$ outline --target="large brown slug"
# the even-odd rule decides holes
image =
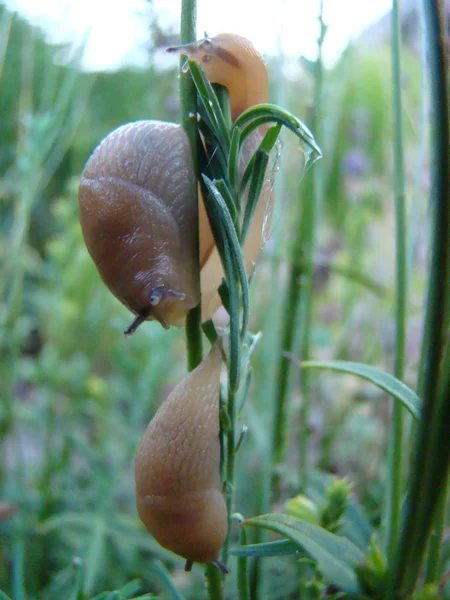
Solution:
[[[138,318],[127,332],[132,333],[136,326],[144,319],[157,319],[164,327],[183,324],[186,312],[200,302],[198,257],[196,253],[196,187],[190,145],[183,128],[173,124],[154,121],[142,121],[125,125],[112,132],[96,149],[84,168],[79,193],[80,219],[86,245],[106,285]]]
[[[220,350],[216,344],[202,363],[177,385],[160,407],[146,429],[138,450],[135,466],[137,508],[140,517],[149,531],[162,546],[186,558],[188,566],[194,562],[203,563],[217,561],[220,549],[227,535],[227,511],[219,475],[220,455],[219,430],[219,398],[220,374],[222,362]]]
[[[221,304],[217,289],[224,275],[201,197],[199,203],[200,257],[196,256],[196,186],[191,151],[186,134],[181,126],[157,121],[141,121],[122,126],[110,134],[93,153],[84,169],[79,193],[80,219],[86,244],[102,278],[113,294],[138,316],[125,333],[131,334],[145,320],[157,319],[165,328],[171,325],[182,326],[187,312],[200,302],[200,287],[202,296],[202,320],[209,319]],[[262,57],[247,39],[233,34],[226,33],[181,47],[173,47],[170,51],[184,54],[200,63],[210,81],[228,87],[232,117],[236,119],[243,110],[255,104],[267,101],[268,90],[267,71]],[[248,234],[244,249],[247,271],[251,271],[263,244],[270,185],[265,185]],[[240,159],[241,175],[265,131],[256,130],[247,140]],[[199,265],[201,270],[199,285]]]

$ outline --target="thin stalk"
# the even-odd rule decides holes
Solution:
[[[405,179],[403,145],[401,82],[401,41],[399,0],[393,0],[392,9],[392,71],[393,93],[393,110],[394,130],[393,134],[394,152],[394,185],[396,236],[396,320],[395,356],[394,375],[402,381],[404,372],[406,337],[407,262],[406,210],[405,205]],[[386,509],[387,537],[387,546],[391,560],[395,553],[400,530],[403,487],[403,450],[404,410],[400,403],[394,403],[389,445],[389,463],[390,483]]]
[[[196,113],[197,115],[197,97],[195,85],[189,73],[183,73],[180,65],[180,91],[181,121],[190,141],[195,173],[198,169],[197,144],[198,139]],[[186,322],[186,333],[187,359],[189,371],[193,370],[202,360],[201,304],[189,312]],[[196,40],[196,32],[197,10],[196,0],[182,0],[180,43],[185,44]],[[205,569],[206,586],[210,600],[221,600],[223,596],[223,578],[218,568],[212,564],[208,564]],[[197,253],[199,253],[198,230],[197,232]],[[194,222],[198,223],[198,215]],[[185,62],[182,57],[180,63]]]
[[[13,542],[13,553],[12,576],[13,598],[16,600],[26,600],[27,596],[25,588],[25,577],[24,573],[25,559],[25,551],[24,546],[23,531],[16,532],[16,536]]]
[[[311,202],[307,202],[305,206],[305,213],[302,220],[301,235],[304,244],[303,255],[306,265],[304,277],[302,300],[303,305],[300,317],[300,328],[301,334],[300,349],[302,360],[309,360],[311,352],[311,330],[313,299],[314,257],[318,210],[322,202],[322,190],[323,172],[320,163],[315,168],[312,177],[312,187]],[[310,414],[311,410],[310,393],[310,372],[304,371],[301,378],[302,400],[300,411],[299,472],[300,491],[306,491],[308,473],[308,443],[310,435]],[[323,80],[323,67],[322,50],[326,31],[326,27],[323,21],[323,0],[321,0],[318,19],[320,27],[317,58],[315,66],[313,109],[311,117],[311,126],[320,138],[320,127]]]
[[[278,358],[278,343],[270,343],[279,337],[278,329],[281,322],[281,303],[278,295],[274,295],[270,310],[262,326],[265,342],[260,352],[264,353],[262,364],[271,366],[263,369],[259,381],[259,391],[255,393],[255,397],[260,397],[261,411],[265,414],[270,414],[270,407],[273,402],[275,386],[275,372],[274,367]],[[280,29],[277,36],[277,53],[275,74],[274,103],[279,106],[286,106],[286,80],[283,73],[284,57],[282,40],[285,36],[285,25],[287,21],[286,8],[286,0],[282,0],[279,6],[280,16]],[[255,514],[266,514],[270,512],[271,504],[271,472],[263,466],[271,463],[270,439],[261,455],[261,463],[262,467],[258,475],[258,481],[255,490]],[[269,594],[268,586],[269,578],[262,559],[256,559],[249,562],[249,580],[250,596],[252,600],[261,600],[267,598]],[[288,203],[288,193],[286,183],[286,166],[285,161],[280,161],[278,174],[275,180],[275,198],[285,198]],[[286,242],[288,241],[282,233],[282,227],[275,227],[272,233],[273,245],[278,248],[282,256],[286,256]],[[269,540],[268,532],[261,528],[256,528],[252,533],[252,542],[257,544]],[[272,219],[274,223],[282,222],[283,216],[283,208],[282,203],[274,202]],[[270,266],[271,272],[271,280],[275,286],[280,286],[280,269],[278,264],[272,262]],[[268,425],[266,429],[270,433]]]
[[[228,373],[228,388],[227,409],[229,420],[229,424],[226,435],[226,502],[228,518],[228,535],[225,541],[222,554],[224,564],[227,565],[228,561],[228,555],[232,522],[232,516],[234,508],[234,490],[235,456],[236,401],[236,392],[239,386],[240,354],[231,352],[232,347],[231,344],[233,332],[232,329],[237,329],[237,335],[235,335],[240,345],[239,333],[239,308],[233,301],[233,294],[230,294],[230,361]],[[231,385],[232,379],[232,374],[237,368],[236,386]],[[225,252],[226,261],[229,261],[229,252]],[[224,270],[230,272],[228,268]],[[239,364],[234,365],[235,361]]]
[[[198,136],[197,131],[197,121],[195,116],[197,112],[197,97],[195,85],[189,72],[183,73],[181,68],[184,58],[182,57],[180,63],[180,91],[181,121],[190,141],[195,172],[197,173],[198,166],[197,147]],[[188,371],[193,369],[202,361],[201,305],[188,312],[186,323],[186,336]],[[180,39],[182,45],[196,40],[196,29],[197,11],[196,0],[183,0],[182,5]],[[197,232],[197,255],[199,253],[198,230]],[[198,224],[198,215],[194,222]],[[198,280],[200,275],[198,271]]]
[[[281,349],[276,379],[277,385],[275,392],[275,414],[273,423],[272,446],[272,482],[271,489],[274,500],[278,494],[279,482],[278,468],[283,461],[286,441],[286,404],[289,385],[290,367],[289,361],[284,357],[285,353],[292,353],[295,338],[294,333],[297,327],[297,310],[301,287],[301,278],[303,270],[298,261],[291,260],[299,254],[295,244],[291,252],[289,279],[284,309],[282,313],[283,322],[282,326]]]
[[[429,584],[438,582],[440,577],[441,554],[444,538],[447,512],[449,480],[447,476],[447,482],[443,493],[440,499],[433,525],[430,537],[425,572],[425,582]]]
[[[405,515],[401,538],[391,573],[391,591],[395,592],[396,597],[409,595],[414,589],[420,572],[432,525],[444,488],[450,460],[450,449],[448,443],[448,428],[450,424],[450,382],[449,345],[443,362],[446,331],[447,281],[450,265],[450,190],[448,184],[450,175],[449,156],[450,139],[449,130],[447,65],[446,60],[445,19],[443,3],[438,0],[423,0],[427,46],[429,58],[431,104],[431,185],[430,204],[432,217],[431,230],[433,236],[430,261],[430,273],[422,349],[422,367],[421,389],[424,405],[412,456],[410,486],[405,508]]]
[[[239,593],[239,600],[250,600],[250,591],[248,577],[248,566],[246,557],[238,557],[237,562],[237,585]],[[244,546],[247,545],[247,533],[245,527],[240,527],[240,546]],[[240,521],[243,519],[241,515],[239,515]]]
[[[439,581],[440,575],[439,569],[447,517],[448,496],[450,489],[450,474],[446,473],[446,483],[443,487],[443,492],[440,498],[430,537],[429,545],[427,553],[426,566],[426,583],[435,583]],[[441,369],[441,389],[445,387],[445,373],[450,374],[450,342],[447,342],[446,353],[445,351]],[[444,394],[443,389],[439,393]]]
[[[421,202],[423,195],[424,168],[426,156],[426,137],[429,107],[427,99],[428,79],[428,66],[425,48],[425,39],[423,5],[419,3],[416,10],[417,19],[420,25],[419,27],[420,33],[420,56],[421,74],[420,85],[421,89],[417,119],[418,123],[418,135],[417,150],[415,162],[414,192],[411,203],[411,208],[409,217],[408,260],[408,274],[410,275],[414,266],[417,247],[417,243],[420,225],[420,212]]]
[[[214,563],[210,563],[206,565],[205,572],[206,586],[210,600],[222,600],[223,596],[223,577],[218,567]]]
[[[310,185],[310,192],[306,194],[310,200],[305,203],[303,211],[300,203],[294,222],[295,237],[292,243],[289,260],[289,279],[284,306],[280,356],[277,371],[275,397],[275,412],[272,436],[273,461],[272,468],[272,493],[274,497],[278,494],[279,483],[278,468],[284,459],[286,440],[286,408],[291,368],[290,362],[283,355],[293,352],[296,332],[300,326],[302,339],[302,353],[310,354],[310,328],[309,324],[312,308],[313,251],[314,249],[317,214],[320,192],[319,175],[316,167]],[[323,11],[323,0],[320,4],[319,20],[321,28],[318,44],[318,52],[314,91],[314,106],[310,119],[313,132],[317,130],[323,76],[322,49],[325,32],[325,27],[322,19]],[[300,436],[301,468],[302,474],[307,461],[306,451],[309,434],[308,427],[309,410],[308,395],[309,382],[307,376],[302,381],[303,398],[301,419],[302,427]],[[299,316],[299,298],[302,297],[302,310]],[[306,477],[301,476],[303,486]]]

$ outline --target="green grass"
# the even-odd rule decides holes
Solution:
[[[130,315],[102,285],[83,244],[77,213],[78,166],[111,125],[112,113],[98,111],[92,99],[106,97],[111,88],[136,90],[143,74],[118,73],[95,81],[79,72],[78,58],[62,67],[40,33],[0,9],[0,101],[6,124],[0,147],[0,353],[0,502],[11,504],[16,513],[0,522],[0,597],[7,600],[156,598],[182,600],[205,598],[277,600],[284,598],[349,598],[450,598],[446,575],[450,568],[449,544],[443,534],[448,523],[449,323],[449,181],[448,80],[439,1],[429,0],[423,12],[430,69],[428,84],[419,85],[425,66],[397,37],[373,54],[355,45],[330,69],[321,64],[322,30],[318,61],[296,81],[277,79],[283,110],[268,104],[242,117],[233,130],[228,120],[226,93],[219,89],[217,98],[194,64],[183,79],[182,121],[198,125],[189,117],[196,88],[202,101],[200,129],[207,119],[223,151],[217,163],[198,153],[202,187],[226,274],[221,296],[232,317],[225,348],[228,358],[222,396],[222,463],[231,528],[222,558],[231,570],[225,577],[213,566],[198,566],[186,575],[183,560],[159,547],[139,521],[135,510],[133,464],[136,449],[145,426],[173,385],[195,366],[217,333],[211,323],[201,331],[198,314],[191,314],[187,333],[146,323],[130,341],[122,337]],[[247,282],[240,249],[267,163],[275,174],[277,159],[283,163],[282,194],[276,193],[271,235],[251,281]],[[247,211],[238,190],[237,153],[243,135],[265,119],[273,125],[245,176],[250,191]],[[162,100],[178,84],[175,72],[161,74],[149,69],[148,86],[159,112],[146,117],[176,119]],[[292,115],[302,118],[319,141],[324,157],[306,170],[293,130],[300,134],[303,146],[311,142]],[[113,120],[142,116],[141,100],[134,93]],[[184,8],[183,42],[195,37],[194,4]],[[430,148],[421,172],[432,180],[429,188],[418,187],[415,157],[424,156],[426,138]],[[410,119],[430,102],[431,122]],[[418,425],[401,422],[402,404],[408,408]],[[281,156],[276,158],[281,127],[283,123]],[[389,72],[390,55],[393,59],[393,84]],[[391,421],[389,401],[396,407]]]

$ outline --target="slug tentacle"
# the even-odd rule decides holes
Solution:
[[[221,353],[217,343],[200,365],[190,373],[178,384],[159,408],[146,430],[139,447],[135,465],[137,512],[149,531],[161,545],[192,562],[208,562],[216,560],[227,533],[227,513],[219,471],[220,462],[219,417],[220,374],[222,362]]]

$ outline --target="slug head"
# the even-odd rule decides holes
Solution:
[[[245,109],[256,104],[267,102],[268,98],[268,81],[267,68],[261,55],[249,40],[236,34],[223,33],[211,38],[205,38],[191,44],[168,48],[168,52],[184,55],[200,64],[210,82],[225,86],[229,92],[232,118],[236,119]]]

